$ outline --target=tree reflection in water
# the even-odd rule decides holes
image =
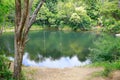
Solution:
[[[29,66],[32,62],[33,65],[37,65],[38,64],[42,66],[48,65],[48,67],[53,67],[49,64],[51,64],[55,66],[65,67],[68,66],[70,67],[74,65],[75,66],[83,65],[84,63],[80,62],[82,61],[86,63],[90,62],[87,59],[87,55],[88,57],[89,52],[88,48],[92,46],[92,43],[95,38],[96,38],[96,34],[95,33],[87,32],[82,32],[64,31],[32,31],[31,33],[30,31],[29,37],[30,39],[26,46],[25,52],[27,52],[28,53],[24,55],[23,62],[26,66]],[[0,47],[2,50],[7,52],[7,55],[14,55],[10,53],[14,53],[13,48],[14,48],[13,43],[14,43],[13,38],[13,33],[8,33],[10,34],[5,33],[0,40],[0,44],[1,42],[2,44]],[[9,45],[8,47],[6,46]],[[3,46],[4,44],[4,48]],[[30,64],[28,64],[29,62]],[[58,63],[60,64],[57,64]]]

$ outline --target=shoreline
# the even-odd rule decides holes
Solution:
[[[31,27],[30,31],[33,31],[38,30],[36,31],[41,30],[51,30],[55,31],[53,30],[60,31],[73,31],[75,30],[71,30],[73,29],[68,27],[60,28],[51,28],[47,27],[49,28],[45,28],[38,26],[34,26],[33,24],[33,27]],[[103,28],[99,27],[101,28],[93,27],[89,30],[87,30],[83,31],[79,29],[78,29],[74,32],[87,32],[89,31],[92,32],[90,31],[95,32],[101,32],[101,29]],[[9,28],[3,29],[2,33],[3,31],[3,33],[8,32],[14,32],[14,27]]]

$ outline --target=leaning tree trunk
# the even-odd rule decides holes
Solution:
[[[15,79],[16,80],[22,80],[20,79],[21,75],[21,69],[23,56],[26,42],[27,42],[27,37],[29,30],[31,27],[33,23],[36,19],[36,17],[38,13],[38,12],[42,6],[45,1],[46,0],[39,0],[39,3],[37,7],[33,13],[30,19],[30,10],[32,6],[33,0],[30,0],[30,3],[29,0],[24,0],[24,7],[22,11],[21,4],[21,0],[15,0],[16,13],[15,22],[16,26],[15,24],[15,33],[14,42],[15,54],[14,58],[15,56],[14,63],[14,72],[13,76]]]

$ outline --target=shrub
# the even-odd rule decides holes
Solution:
[[[105,62],[107,61],[103,62],[96,62],[90,65],[90,66],[95,67],[103,67],[105,69],[101,72],[100,72],[99,76],[100,75],[107,77],[112,71],[116,70],[120,70],[120,60],[116,60],[118,61],[113,62],[115,61],[111,62]]]
[[[84,30],[88,30],[90,27],[91,22],[90,24],[91,20],[90,17],[87,15],[80,15],[76,13],[73,13],[70,18],[69,20],[71,24],[71,25],[73,28],[73,30],[78,29]]]
[[[111,62],[119,59],[120,57],[120,45],[119,41],[120,43],[120,38],[115,38],[113,35],[112,37],[104,34],[105,35],[103,35],[100,37],[95,41],[94,40],[94,44],[92,48],[90,48],[90,53],[89,58],[90,58],[92,62],[98,62],[107,61]]]
[[[120,33],[120,21],[114,22],[107,21],[109,22],[105,23],[106,25],[103,30],[103,31],[111,33]]]
[[[120,60],[117,61],[109,63],[107,63],[104,67],[103,75],[106,76],[108,76],[112,71],[116,70],[120,70]]]
[[[0,56],[0,79],[7,80],[13,80],[12,77],[12,72],[9,70],[10,62],[5,56],[1,55]]]

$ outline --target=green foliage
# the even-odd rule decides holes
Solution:
[[[116,21],[115,19],[111,17],[107,18],[106,17],[102,17],[102,21],[104,21],[102,23],[104,27],[105,25],[105,28],[111,26],[109,25],[114,25]]]
[[[8,6],[4,3],[6,2],[2,0],[1,2],[0,0],[0,22],[2,22],[6,14],[7,11],[8,13]]]
[[[47,8],[48,8],[50,12],[55,13],[56,13],[56,7],[55,7],[57,4],[58,0],[46,0],[46,3],[45,1]]]
[[[9,25],[9,27],[11,23],[12,25],[14,21],[14,11],[15,13],[14,8],[14,0],[8,1],[10,0],[1,0],[0,3],[0,27],[7,26]]]
[[[10,68],[11,61],[6,57],[2,55],[0,55],[0,80],[14,80],[12,76],[12,73],[9,68]],[[21,80],[25,80],[25,77],[23,73],[22,72]]]
[[[5,80],[13,80],[12,77],[12,73],[9,69],[9,68],[10,64],[9,66],[10,62],[5,56],[1,55],[0,56],[0,79]]]
[[[103,76],[108,76],[110,73],[111,72],[115,70],[120,70],[120,60],[110,63],[106,63],[106,65],[104,67]]]
[[[70,20],[72,27],[73,25],[73,30],[77,29],[78,28],[83,29],[81,30],[87,29],[90,25],[91,20],[89,16],[87,14],[85,9],[83,8],[85,7],[77,7],[76,9],[75,7],[75,12],[77,13],[73,13],[71,16],[69,22]]]
[[[120,21],[114,22],[116,21],[112,20],[108,22],[105,23],[109,26],[106,26],[104,29],[103,27],[103,31],[111,33],[120,33]],[[110,22],[111,22],[111,23],[110,24]]]
[[[81,22],[81,18],[80,17],[77,13],[73,13],[71,16],[70,21],[74,24],[76,25],[80,23]]]
[[[46,25],[50,27],[61,27],[59,26],[63,25],[61,26],[66,25],[72,26],[73,31],[75,29],[84,29],[90,26],[90,20],[91,20],[89,16],[88,16],[86,11],[85,8],[84,4],[80,1],[77,2],[73,0],[69,0],[71,1],[55,1],[55,3],[47,2],[46,0],[46,4],[43,5],[40,12],[39,13],[38,18],[37,16],[38,21],[37,19],[36,24],[41,24],[39,25],[43,24]]]
[[[104,28],[103,30],[107,32],[113,32],[118,33],[119,32],[118,28],[119,29],[117,24],[119,23],[120,15],[120,10],[118,6],[118,0],[46,0],[44,5],[42,7],[37,17],[35,24],[50,27],[58,28],[62,26],[62,28],[66,25],[70,26],[68,27],[74,30],[80,29],[83,30],[88,30],[92,27],[97,26],[103,26]],[[4,21],[6,26],[6,24],[8,25],[13,24],[14,20],[15,11],[13,10],[15,9],[14,4],[14,0],[11,0],[9,3],[9,0],[1,0],[0,3],[0,24],[5,24],[3,23]],[[35,0],[32,7],[32,11],[30,12],[33,12],[37,6],[39,0]]]
[[[109,61],[112,62],[110,61],[114,61],[120,58],[119,55],[120,57],[120,42],[119,44],[120,40],[119,38],[116,38],[112,37],[112,38],[106,35],[105,35],[99,38],[95,41],[94,42],[94,46],[89,50],[91,51],[90,58],[92,61],[93,62]]]
[[[119,33],[120,32],[119,23],[120,25],[119,19],[120,21],[120,10],[118,6],[118,0],[113,0],[111,1],[107,0],[105,1],[104,1],[102,5],[99,10],[100,10],[100,14],[102,17],[102,22],[103,26],[102,24],[103,28],[104,26],[103,31],[113,33]]]
[[[87,1],[89,0],[84,0],[83,3],[84,1],[87,6],[86,8],[88,16],[92,19],[95,20],[97,20],[100,16],[99,12],[100,6],[101,1],[97,0],[91,0]]]
[[[79,29],[84,30],[88,29],[89,31],[90,27],[98,25],[106,27],[105,30],[108,31],[107,27],[111,27],[116,21],[116,18],[118,21],[119,16],[119,12],[120,12],[118,8],[117,0],[112,1],[108,1],[92,0],[86,1],[88,0],[78,1],[73,0],[63,1],[59,1],[55,0],[55,2],[54,1],[54,0],[50,2],[48,2],[46,0],[46,3],[41,10],[41,11],[39,15],[38,19],[40,19],[41,20],[36,23],[38,23],[45,24],[49,26],[54,25],[58,27],[60,26],[58,25],[68,25],[74,30]],[[50,3],[53,2],[55,3]]]
[[[95,67],[103,67],[104,69],[99,75],[107,77],[111,72],[116,70],[120,70],[120,60],[118,60],[111,62],[106,62],[108,61],[104,62],[96,62],[90,65],[90,66]]]
[[[105,16],[108,17],[112,17],[119,20],[120,18],[120,11],[118,5],[118,0],[109,1],[108,0],[104,1],[104,3],[102,5],[100,9],[100,14]]]

